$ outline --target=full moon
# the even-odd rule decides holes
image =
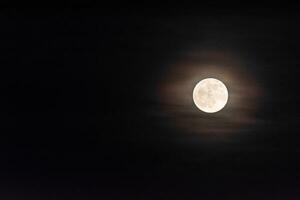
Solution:
[[[228,100],[228,91],[224,83],[216,79],[212,78],[206,78],[197,83],[193,91],[193,100],[196,106],[202,111],[208,113],[214,113],[219,111],[224,108]]]

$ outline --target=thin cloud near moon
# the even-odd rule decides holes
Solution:
[[[200,51],[194,52],[186,54],[168,65],[162,76],[163,77],[159,83],[158,91],[158,100],[162,106],[160,111],[165,117],[165,121],[171,129],[173,128],[187,134],[192,134],[205,137],[220,135],[231,135],[238,132],[242,129],[250,127],[260,122],[255,116],[259,109],[259,103],[264,93],[263,87],[259,85],[259,81],[252,71],[248,67],[246,62],[243,62],[236,56],[227,52]],[[222,111],[211,114],[199,112],[193,102],[193,89],[198,82],[209,77],[213,77],[222,81],[230,92],[229,98],[227,104]]]

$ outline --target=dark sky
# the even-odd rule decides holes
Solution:
[[[102,16],[97,9],[70,9],[27,14],[16,9],[7,10],[0,16],[0,70],[1,96],[0,175],[0,199],[227,199],[299,199],[300,169],[299,103],[300,41],[299,17],[294,12],[288,14],[256,12],[251,9],[240,12],[209,8],[209,10],[202,8],[203,13],[193,12],[189,15],[172,13],[168,16],[151,16],[146,13]],[[202,138],[191,136],[184,129],[175,127],[177,116],[166,114],[164,109],[167,103],[162,101],[157,93],[162,80],[167,79],[166,74],[173,70],[170,63],[175,63],[187,53],[199,51],[217,51],[226,54],[232,52],[247,64],[243,67],[252,74],[248,85],[256,85],[262,91],[254,118],[254,124],[236,129],[239,135],[226,140],[205,142]],[[178,75],[185,72],[184,66]],[[227,117],[236,117],[227,112]],[[240,91],[248,95],[247,91]]]

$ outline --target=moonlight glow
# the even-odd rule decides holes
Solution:
[[[193,91],[193,99],[196,106],[201,110],[207,113],[214,113],[219,111],[226,105],[228,98],[228,91],[225,85],[220,81],[216,79],[212,78],[208,78],[200,81],[195,87]]]

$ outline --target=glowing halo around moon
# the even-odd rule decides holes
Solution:
[[[216,79],[212,78],[206,78],[197,83],[193,91],[193,100],[196,106],[202,111],[208,113],[214,113],[219,111],[224,108],[228,100],[228,91],[225,85],[220,81]]]
[[[221,140],[228,137],[248,134],[249,130],[256,130],[265,122],[259,118],[259,112],[264,109],[265,99],[268,95],[268,91],[265,88],[264,81],[260,79],[260,73],[257,74],[255,68],[261,66],[257,63],[246,59],[242,59],[238,54],[228,51],[194,49],[181,53],[176,59],[172,57],[163,70],[159,72],[160,74],[153,91],[153,99],[157,103],[157,110],[152,109],[148,112],[159,117],[159,122],[171,130],[177,133],[184,138],[194,143],[196,138],[200,142],[209,143],[213,140]],[[225,84],[223,92],[224,99],[219,109],[210,110],[205,108],[196,97],[200,95],[197,94],[198,88],[207,78],[217,79]],[[250,67],[254,64],[254,68]],[[207,111],[212,113],[204,112]]]

